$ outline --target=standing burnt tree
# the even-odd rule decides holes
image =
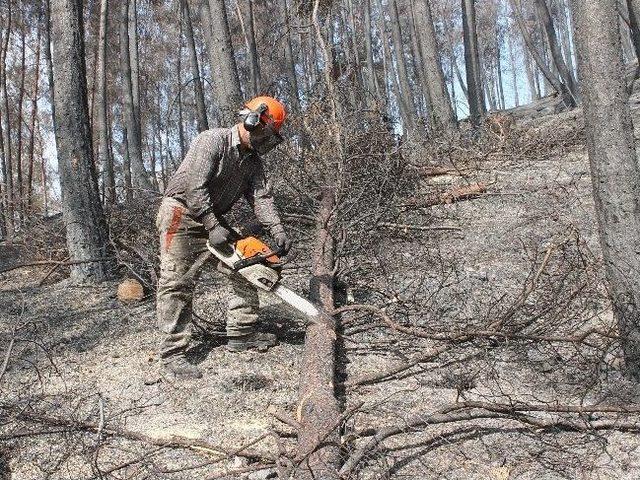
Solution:
[[[61,185],[63,218],[67,234],[67,244],[71,261],[76,263],[72,265],[71,276],[74,281],[93,282],[104,280],[108,269],[106,260],[108,239],[107,228],[100,200],[92,152],[92,143],[88,110],[83,31],[82,0],[52,0],[51,5],[55,101],[56,142]]]
[[[475,0],[462,0],[462,20],[464,43],[464,52],[467,84],[470,115],[470,119],[473,125],[478,125],[482,117],[486,112],[483,87],[481,76],[481,72],[480,59],[478,49],[478,40],[476,28],[476,21]]]
[[[640,381],[640,266],[640,170],[637,162],[632,123],[625,80],[618,16],[615,0],[574,0],[573,8],[576,25],[576,40],[580,78],[583,95],[585,121],[587,130],[587,143],[600,237],[613,307],[619,327],[628,376]]]

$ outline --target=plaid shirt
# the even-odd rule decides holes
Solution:
[[[219,128],[204,131],[195,138],[181,164],[169,181],[164,196],[175,198],[186,206],[192,216],[209,230],[214,228],[221,223],[226,223],[221,216],[229,211],[243,194],[252,206],[259,222],[273,234],[283,230],[280,219],[274,203],[270,184],[265,174],[261,158],[252,152],[241,153],[238,127],[234,125],[231,129]]]

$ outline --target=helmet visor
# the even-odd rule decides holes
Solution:
[[[250,133],[250,138],[251,148],[261,155],[268,153],[284,141],[284,137],[273,128],[272,125],[267,125]]]

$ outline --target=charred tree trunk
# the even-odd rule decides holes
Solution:
[[[28,151],[29,156],[27,178],[27,190],[25,206],[25,214],[27,217],[32,209],[33,178],[35,155],[35,144],[38,107],[39,84],[40,76],[40,54],[41,34],[40,21],[38,21],[38,30],[36,40],[36,45],[33,89],[31,101],[30,124],[30,133]]]
[[[542,23],[553,62],[563,82],[566,86],[571,94],[575,102],[579,103],[579,93],[573,73],[568,68],[563,56],[562,51],[549,9],[545,0],[535,0],[539,17]]]
[[[528,50],[534,59],[536,64],[546,79],[559,94],[566,105],[571,108],[576,106],[576,101],[568,87],[562,81],[558,76],[553,74],[542,56],[535,46],[523,19],[520,8],[521,4],[521,0],[511,0],[514,14],[523,38]]]
[[[178,87],[177,98],[178,120],[178,135],[181,158],[184,158],[186,153],[185,148],[184,118],[183,113],[183,96],[181,82],[178,82],[177,89]],[[181,20],[179,23],[178,46],[177,67],[177,78],[182,80],[182,52],[183,48],[182,41],[183,34],[182,27],[183,23]]]
[[[509,40],[509,52],[510,64],[512,79],[512,84],[514,95],[514,103],[515,107],[519,107],[520,105],[519,90],[517,70],[513,43],[514,39],[512,35]]]
[[[413,101],[413,97],[409,82],[403,46],[400,19],[397,2],[396,0],[389,0],[389,16],[391,20],[392,39],[395,53],[399,85],[398,100],[400,109],[400,113],[404,124],[405,130],[411,130],[415,127],[416,113]]]
[[[24,212],[24,199],[23,156],[23,131],[22,127],[23,121],[23,107],[25,92],[26,68],[26,34],[24,25],[21,30],[21,56],[20,69],[21,67],[20,83],[17,102],[17,110],[16,135],[17,139],[16,152],[16,171],[17,193],[16,205],[19,222],[23,222]]]
[[[201,132],[209,128],[207,113],[205,103],[204,92],[195,42],[195,38],[193,28],[188,0],[180,0],[184,25],[184,32],[190,59],[191,73],[193,78],[194,90],[194,95],[196,104],[197,124],[198,131]]]
[[[435,28],[433,22],[429,0],[421,0],[415,3],[416,24],[420,27],[418,31],[419,43],[423,57],[423,69],[427,83],[431,109],[431,114],[434,126],[437,130],[454,131],[457,127],[445,81],[437,44]]]
[[[5,193],[5,212],[6,240],[9,245],[12,241],[14,232],[14,194],[13,173],[11,139],[11,124],[9,114],[9,100],[7,86],[7,61],[9,42],[12,24],[12,3],[7,1],[6,29],[3,40],[3,45],[0,49],[2,53],[2,62],[0,74],[0,95],[2,98],[2,105],[0,105],[0,121],[4,120],[4,131],[0,133],[4,133],[3,146]]]
[[[87,99],[87,91],[84,50],[82,0],[52,0],[53,53],[56,114],[56,141],[61,184],[63,217],[67,233],[67,244],[71,261],[99,259],[91,263],[78,264],[71,267],[72,279],[82,282],[97,282],[105,279],[107,271],[108,239],[107,228],[99,196],[96,173],[92,156],[92,146]]]
[[[252,93],[254,96],[259,94],[261,90],[261,77],[257,47],[256,40],[254,11],[253,0],[248,0],[249,23],[248,36],[249,47],[250,69],[252,88]]]
[[[108,24],[108,6],[109,0],[102,0],[101,4],[99,40],[97,64],[97,119],[96,121],[99,139],[98,146],[99,163],[102,171],[102,183],[104,190],[105,205],[112,205],[116,203],[115,187],[115,178],[113,160],[110,154],[108,142],[107,105],[106,72],[106,55]]]
[[[242,95],[228,22],[227,13],[224,0],[209,0],[210,28],[211,39],[209,47],[210,60],[214,85],[214,98],[221,115],[222,122],[230,123],[235,119],[236,113],[241,106]]]
[[[627,4],[628,10],[629,20],[631,35],[637,59],[640,63],[640,0],[627,0]]]
[[[338,426],[334,423],[341,414],[334,390],[336,325],[334,318],[326,314],[318,322],[311,324],[307,327],[302,361],[298,408],[300,428],[298,435],[298,457],[306,459],[301,467],[301,472],[294,478],[331,480],[338,478],[339,460],[339,437]],[[310,296],[312,301],[330,313],[334,308],[334,295],[333,291],[334,273],[334,241],[330,232],[331,218],[335,200],[335,191],[328,187],[323,190],[318,214],[316,239],[313,262],[313,275],[310,285]]]
[[[377,84],[375,76],[372,40],[371,3],[371,0],[364,0],[364,26],[365,48],[366,65],[365,70],[365,83],[367,91],[368,104],[378,105],[379,101]]]
[[[289,75],[290,99],[292,108],[295,112],[300,111],[300,97],[299,86],[297,78],[295,56],[294,58],[292,43],[292,35],[291,22],[289,8],[287,4],[287,0],[283,0],[284,12],[282,14],[285,20],[286,29],[285,48],[285,54]]]
[[[136,72],[132,70],[131,48],[129,42],[129,8],[130,0],[124,0],[122,4],[120,36],[120,55],[122,82],[123,114],[126,131],[126,141],[128,157],[131,168],[132,186],[138,190],[137,194],[153,189],[152,185],[144,166],[142,153],[141,134],[139,118],[136,114],[136,105],[139,93],[135,89],[134,75]]]
[[[602,249],[614,312],[619,328],[627,374],[636,381],[640,380],[640,278],[637,274],[640,267],[640,168],[637,162],[633,128],[628,101],[618,19],[615,0],[573,0],[579,73],[584,99],[584,112],[587,131],[587,145],[591,168],[592,181]]]
[[[475,0],[462,0],[462,15],[465,61],[470,117],[471,125],[478,126],[486,112],[479,53],[476,26]]]

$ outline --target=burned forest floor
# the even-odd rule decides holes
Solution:
[[[346,478],[371,479],[445,478],[458,479],[635,479],[640,477],[640,443],[633,414],[624,413],[625,407],[640,404],[640,388],[623,378],[614,323],[605,291],[581,112],[537,113],[530,107],[490,120],[482,139],[461,145],[412,146],[407,172],[420,180],[410,198],[397,199],[397,217],[375,225],[380,241],[344,254],[338,263],[344,305],[361,305],[341,314],[336,389],[344,411],[349,412],[340,426]],[[262,297],[261,330],[277,333],[281,343],[265,353],[229,353],[224,347],[223,329],[228,284],[211,265],[203,270],[194,298],[195,342],[189,356],[205,372],[202,380],[177,382],[162,376],[153,351],[161,338],[155,327],[154,290],[147,286],[143,300],[123,303],[115,296],[121,278],[97,286],[73,285],[65,278],[69,271],[49,264],[22,267],[0,274],[0,477],[22,480],[112,478],[133,479],[276,478],[275,457],[290,456],[294,446],[298,383],[305,330],[303,320],[275,301]],[[302,293],[308,293],[310,237],[288,219],[296,242],[283,282]],[[0,269],[41,260],[24,240],[14,247],[0,246]],[[607,405],[608,411],[572,412],[562,406]],[[640,97],[632,96],[633,117],[640,126]],[[398,431],[375,443],[370,442],[387,427]]]

